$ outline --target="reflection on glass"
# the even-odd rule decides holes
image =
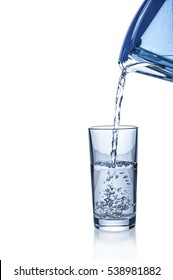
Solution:
[[[95,229],[94,234],[94,259],[101,260],[111,259],[128,260],[133,260],[137,258],[136,247],[136,232],[135,228],[132,229],[127,231],[121,232],[115,232],[117,233],[102,231]]]

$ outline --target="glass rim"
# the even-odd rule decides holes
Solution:
[[[138,126],[132,125],[120,125],[118,126],[120,127],[116,128],[112,125],[100,125],[96,126],[93,126],[89,127],[89,130],[132,130],[130,129],[135,130],[139,129],[138,128]]]

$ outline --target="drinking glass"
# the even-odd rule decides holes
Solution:
[[[94,126],[89,128],[90,159],[91,165],[91,176],[92,192],[93,208],[94,224],[96,228],[107,231],[123,231],[134,227],[136,220],[136,204],[137,182],[137,147],[138,127],[129,125],[123,126],[122,125],[115,129],[114,126]]]

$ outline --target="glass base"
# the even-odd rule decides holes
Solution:
[[[107,220],[96,218],[94,216],[94,224],[97,229],[104,231],[115,232],[119,232],[129,230],[134,227],[135,227],[136,217],[124,219],[122,220]]]

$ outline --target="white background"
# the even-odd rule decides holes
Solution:
[[[128,74],[122,107],[121,124],[133,124],[139,126],[139,151],[137,228],[121,234],[106,234],[93,229],[92,214],[88,133],[87,128],[92,125],[112,124],[114,115],[114,106],[117,83],[120,71],[117,61],[122,43],[127,29],[142,0],[129,1],[103,0],[26,0],[6,1],[2,0],[0,6],[0,67],[1,71],[0,76],[0,258],[2,262],[4,279],[17,279],[12,270],[20,265],[27,268],[34,266],[47,267],[57,266],[61,267],[71,265],[78,267],[103,267],[120,265],[127,266],[133,265],[142,266],[162,266],[163,279],[170,279],[172,262],[169,254],[173,249],[172,237],[173,233],[172,221],[173,207],[173,144],[172,108],[173,104],[173,84],[138,74]]]

